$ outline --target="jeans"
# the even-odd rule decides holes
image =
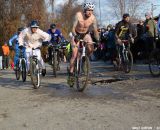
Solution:
[[[145,53],[145,58],[148,59],[150,54],[152,50],[156,48],[155,44],[154,37],[146,37],[145,42],[145,49],[144,47]]]
[[[4,56],[3,57],[3,68],[8,68],[9,62],[8,64],[9,58],[10,57],[6,55]]]

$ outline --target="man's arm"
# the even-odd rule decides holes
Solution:
[[[97,22],[96,18],[94,18],[93,25],[93,27],[94,35],[97,41],[99,41],[99,34],[97,28]]]
[[[39,33],[41,37],[44,42],[52,40],[51,39],[51,35],[50,35],[47,33],[39,29]]]
[[[78,18],[77,13],[74,18],[73,23],[72,31],[73,35],[76,35],[76,30],[75,30],[78,23]]]
[[[13,35],[9,41],[9,46],[13,46],[12,45],[14,41],[15,40],[16,40],[18,36],[17,35],[16,33],[15,35]]]
[[[28,29],[25,29],[19,34],[18,39],[19,46],[24,46],[24,39],[27,33],[26,33]]]
[[[117,23],[115,30],[115,38],[118,39],[119,39],[118,34],[120,30],[120,23]]]

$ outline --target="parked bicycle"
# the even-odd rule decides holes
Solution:
[[[18,62],[17,61],[15,72],[17,81],[18,80],[20,79],[20,74],[22,77],[22,81],[25,82],[26,80],[26,60],[24,55],[22,51],[23,50],[20,50]]]
[[[79,92],[85,91],[83,90],[87,87],[89,78],[90,67],[90,63],[89,58],[87,54],[87,44],[90,44],[84,41],[85,40],[80,40],[80,42],[78,48],[78,55],[75,60],[74,67],[74,76],[71,80],[70,83],[68,83],[70,87],[74,87],[75,86]],[[67,67],[67,69],[69,75],[69,70]]]
[[[32,54],[33,54],[30,58],[30,67],[31,81],[35,89],[38,89],[40,87],[41,79],[41,71],[42,69],[40,65],[39,60],[38,60],[36,55],[35,54],[35,50],[37,50],[32,48]]]
[[[154,49],[151,53],[149,57],[149,69],[152,76],[156,77],[160,76],[160,49]]]
[[[114,66],[115,69],[118,70],[122,70],[126,73],[129,73],[131,71],[133,64],[133,59],[132,52],[130,50],[130,44],[128,40],[122,40],[122,45],[118,45],[117,56],[113,62]]]

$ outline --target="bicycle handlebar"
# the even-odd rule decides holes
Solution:
[[[93,44],[91,43],[96,44],[98,43],[96,42],[88,42],[82,39],[80,39],[80,42],[83,42]]]

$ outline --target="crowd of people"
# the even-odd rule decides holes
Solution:
[[[117,45],[120,45],[117,33],[120,34],[127,33],[124,31],[129,31],[129,33],[134,40],[133,44],[131,44],[131,52],[133,53],[134,61],[135,63],[138,59],[139,60],[143,61],[143,63],[147,63],[147,60],[151,51],[156,48],[159,48],[160,46],[158,32],[158,19],[156,20],[151,17],[151,13],[147,12],[145,15],[146,19],[144,20],[139,20],[138,23],[136,23],[132,24],[128,18],[129,18],[129,14],[124,14],[123,17],[122,21],[121,21],[115,25],[111,25],[110,23],[107,27],[104,27],[99,29],[101,41],[101,43],[97,49],[94,53],[94,55],[93,60],[97,60],[101,59],[105,61],[107,60],[111,60],[111,63],[116,56],[116,53]],[[128,21],[127,22],[125,17],[127,17]],[[126,39],[121,37],[120,39]]]
[[[70,41],[72,49],[72,54],[70,62],[70,76],[72,76],[74,67],[74,61],[78,53],[79,39],[84,39],[88,43],[92,43],[92,41],[98,42],[98,46],[96,46],[94,50],[94,44],[88,44],[88,54],[91,60],[97,60],[101,59],[106,60],[110,60],[112,64],[116,55],[116,51],[118,46],[121,50],[122,40],[130,40],[131,46],[131,50],[133,54],[134,60],[140,58],[147,59],[151,51],[155,48],[159,46],[159,44],[156,40],[158,37],[158,21],[154,20],[149,12],[145,13],[146,21],[139,20],[139,23],[133,24],[130,21],[130,15],[127,13],[123,14],[122,20],[115,25],[110,24],[106,27],[98,29],[96,17],[93,13],[94,8],[95,8],[94,4],[90,3],[85,3],[83,7],[83,11],[80,11],[76,13],[73,23],[71,40]],[[10,65],[12,69],[16,69],[12,66],[17,63],[19,56],[19,51],[22,50],[26,59],[27,63],[27,69],[29,74],[29,58],[32,54],[31,53],[32,48],[36,49],[36,54],[42,66],[42,73],[46,74],[45,64],[41,55],[40,47],[42,49],[42,42],[47,44],[49,42],[53,44],[58,43],[65,39],[60,30],[56,28],[56,24],[51,24],[47,32],[43,31],[39,28],[39,24],[37,20],[32,20],[28,28],[18,28],[17,32],[9,39],[9,42],[5,42],[3,46],[0,47],[0,69],[7,69]],[[14,49],[14,61],[8,59],[13,59],[13,57],[9,58],[10,53],[12,53]],[[48,57],[50,60],[51,56],[50,49],[48,46]],[[93,27],[91,32],[89,29],[92,26]]]

